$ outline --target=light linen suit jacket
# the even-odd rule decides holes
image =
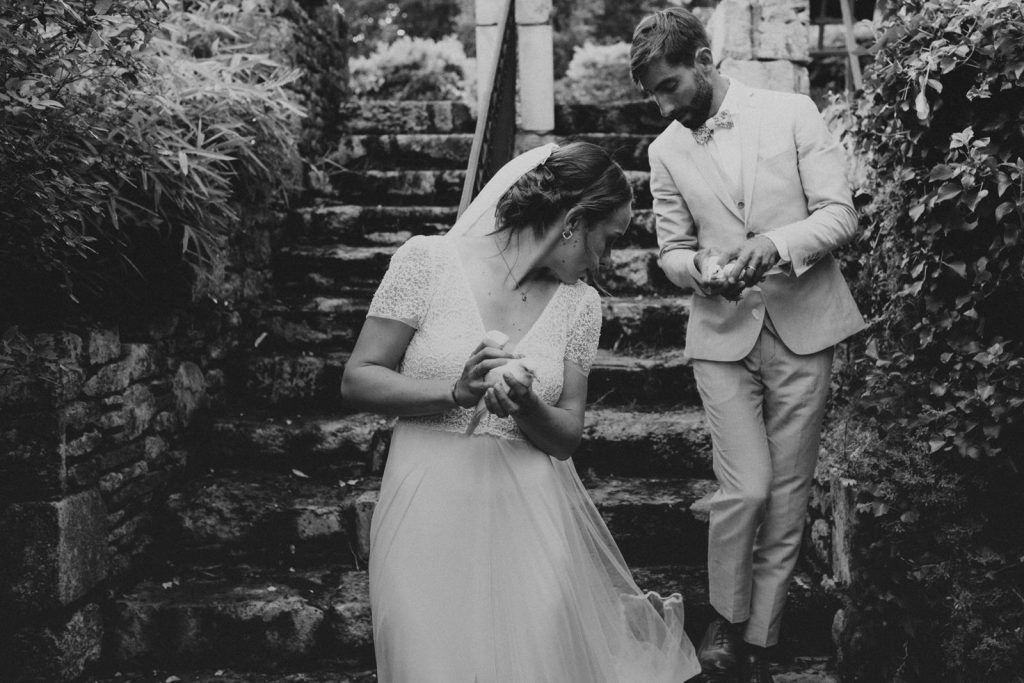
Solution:
[[[650,178],[662,268],[673,283],[695,292],[687,329],[685,351],[690,358],[717,361],[735,361],[747,356],[758,338],[766,310],[783,342],[796,354],[811,354],[833,345],[864,327],[864,321],[830,251],[850,241],[857,231],[857,220],[845,174],[843,154],[811,99],[803,95],[749,88],[731,79],[730,88],[739,88],[733,115],[741,142],[743,199],[734,199],[706,145],[697,145],[690,130],[675,121],[649,146]],[[710,247],[727,250],[758,234],[766,234],[789,255],[789,262],[736,303],[703,293],[693,259],[698,249]]]

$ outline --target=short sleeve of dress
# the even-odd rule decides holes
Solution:
[[[419,329],[425,317],[433,289],[434,272],[432,255],[427,236],[414,236],[401,246],[393,255],[387,270],[371,301],[367,315],[384,318],[398,320],[415,328]]]
[[[594,287],[586,286],[585,291],[577,307],[568,335],[564,357],[565,361],[574,365],[585,374],[589,374],[597,352],[602,320],[602,312],[600,298]]]

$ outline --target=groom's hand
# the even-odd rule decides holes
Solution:
[[[761,281],[765,276],[768,270],[780,260],[780,255],[773,241],[762,235],[757,235],[746,240],[736,249],[727,254],[735,265],[734,269],[727,279],[730,289],[749,287]]]
[[[724,265],[727,261],[723,259],[722,252],[714,248],[706,248],[698,250],[694,257],[695,265],[701,276],[700,281],[701,288],[709,295],[713,295],[719,293],[726,284],[724,279],[711,279],[711,272],[714,267]]]

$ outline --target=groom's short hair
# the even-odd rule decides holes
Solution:
[[[653,61],[663,57],[669,65],[693,67],[697,51],[705,47],[710,48],[710,41],[702,21],[688,10],[678,7],[669,7],[647,16],[637,26],[633,34],[630,55],[630,67],[632,80],[639,86],[648,67]]]

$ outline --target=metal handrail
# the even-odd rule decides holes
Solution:
[[[514,152],[516,127],[515,120],[516,60],[516,30],[514,8],[514,0],[505,0],[505,7],[498,24],[499,43],[489,70],[489,78],[477,85],[481,87],[489,83],[491,87],[489,95],[483,102],[479,111],[458,212],[460,217],[474,197],[499,168],[512,158]]]

